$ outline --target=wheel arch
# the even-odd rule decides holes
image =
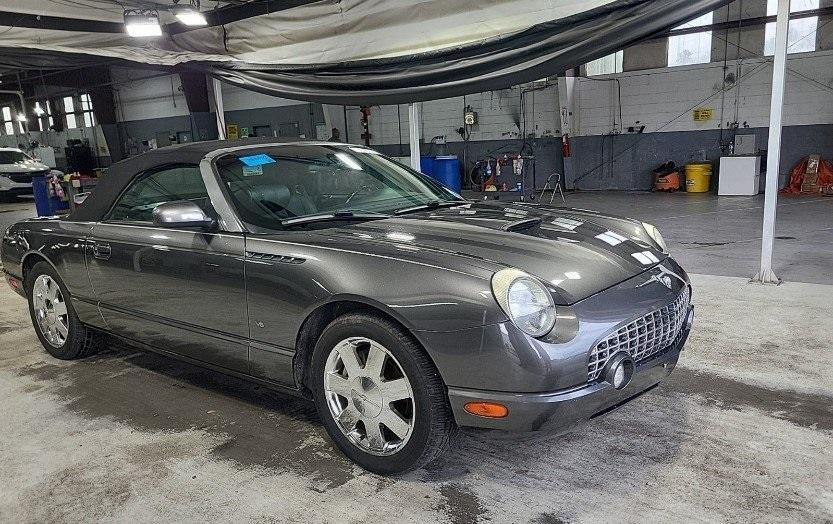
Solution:
[[[317,341],[321,333],[328,324],[337,318],[348,313],[362,313],[376,315],[395,323],[415,339],[425,351],[432,364],[436,365],[419,334],[405,319],[385,305],[363,297],[347,295],[332,297],[327,301],[314,307],[304,319],[296,336],[295,353],[293,360],[293,375],[304,396],[311,396],[306,385],[307,375],[311,362],[311,357]]]
[[[47,257],[38,251],[31,251],[23,255],[21,262],[21,277],[25,285],[27,274],[38,262],[47,262],[60,277],[60,273],[54,263]]]

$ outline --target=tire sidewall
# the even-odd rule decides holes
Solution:
[[[27,274],[24,282],[31,321],[36,334],[40,342],[50,355],[60,359],[68,359],[75,358],[79,352],[73,343],[78,327],[77,317],[73,308],[68,291],[64,283],[55,270],[48,262],[42,261],[35,264]],[[44,337],[38,324],[34,308],[33,297],[33,284],[40,275],[46,275],[50,277],[56,282],[60,289],[67,307],[67,316],[68,332],[64,344],[60,347],[55,347]]]
[[[394,474],[411,469],[412,465],[419,462],[429,441],[432,413],[432,403],[427,392],[427,382],[432,377],[425,377],[418,364],[411,353],[413,344],[407,349],[407,335],[403,332],[392,332],[385,323],[372,316],[358,315],[346,315],[335,320],[325,329],[315,346],[312,358],[311,375],[308,379],[319,414],[328,433],[348,458],[370,471],[381,474]],[[348,338],[357,336],[366,337],[383,345],[396,359],[410,382],[414,397],[414,425],[411,436],[405,446],[393,455],[381,456],[372,455],[355,446],[343,433],[330,412],[324,392],[324,366],[331,350],[340,342]]]

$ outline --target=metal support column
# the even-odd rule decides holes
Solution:
[[[419,107],[416,102],[409,104],[409,124],[410,146],[410,155],[411,167],[415,170],[420,171],[420,135],[421,137],[420,124]]]
[[[223,140],[227,139],[222,92],[221,82],[217,79],[213,77],[212,82],[212,87],[214,104],[218,134],[218,138]]]
[[[780,280],[773,271],[772,265],[779,180],[783,115],[783,104],[785,91],[787,50],[789,23],[790,0],[778,0],[778,9],[776,27],[776,45],[774,58],[768,148],[764,214],[762,234],[762,244],[760,272],[754,277],[753,281],[762,283],[779,284]]]

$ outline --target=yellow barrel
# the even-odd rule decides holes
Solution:
[[[686,185],[686,191],[694,193],[704,193],[709,191],[710,185],[710,180],[712,173],[712,165],[707,163],[693,163],[685,165]]]

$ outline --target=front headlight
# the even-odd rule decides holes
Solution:
[[[499,271],[492,278],[492,290],[496,300],[515,325],[523,332],[534,337],[540,337],[549,333],[554,326],[556,319],[556,313],[552,295],[538,279],[524,272],[517,269],[510,268]]]
[[[657,244],[661,248],[664,253],[667,253],[668,249],[663,237],[659,231],[654,225],[647,223],[643,222],[642,224],[644,228],[648,234]]]

